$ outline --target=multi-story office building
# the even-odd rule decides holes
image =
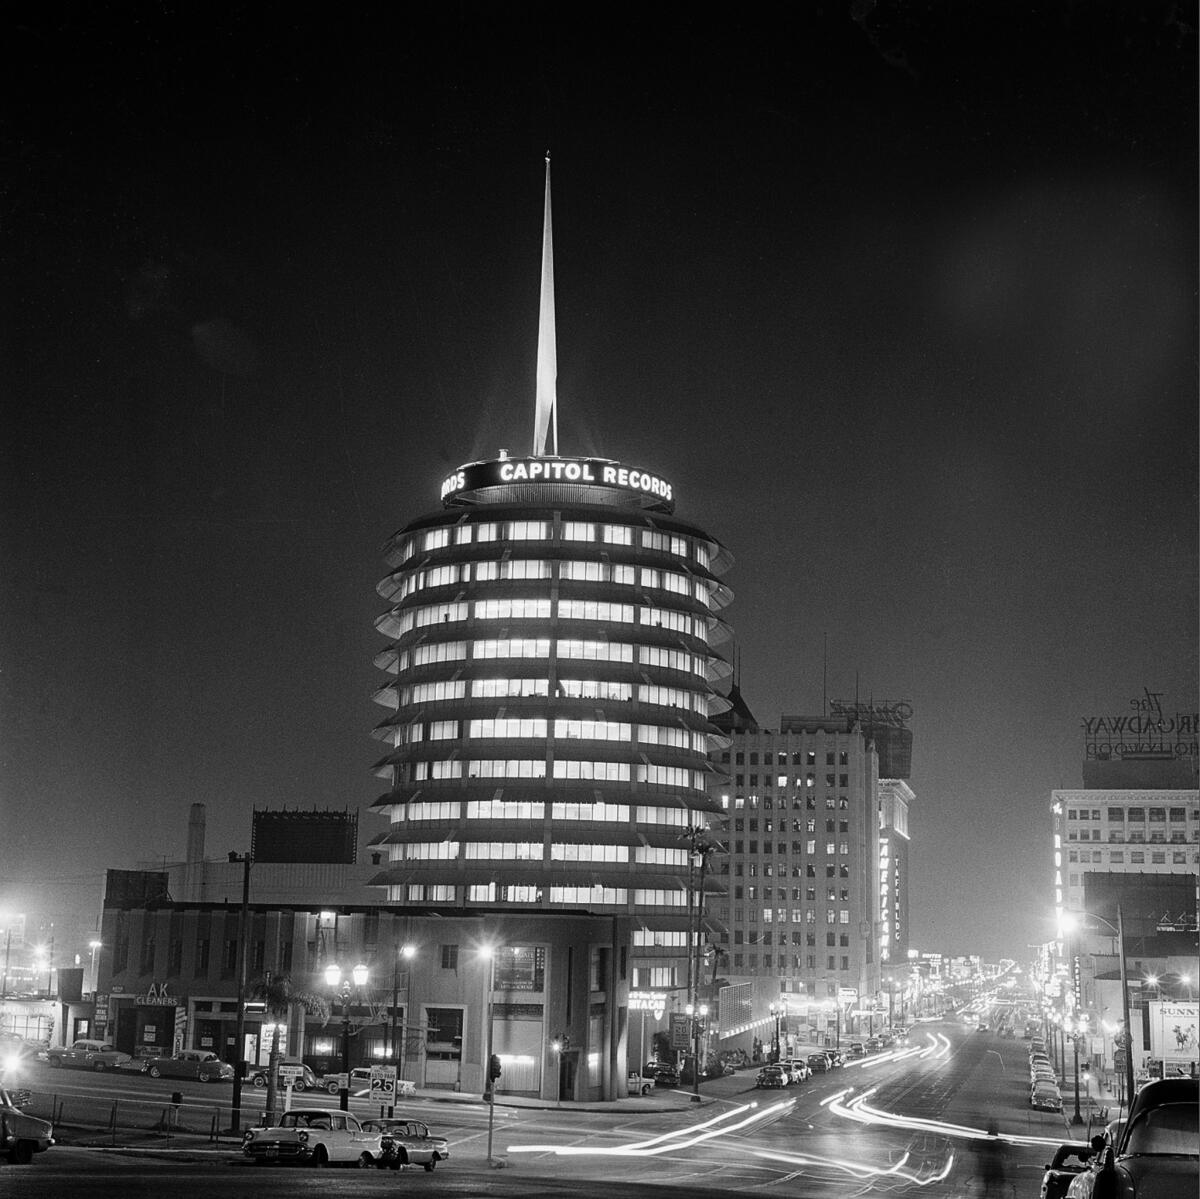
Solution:
[[[782,717],[779,730],[765,730],[743,719],[731,733],[731,746],[716,756],[729,781],[714,781],[713,793],[726,815],[727,872],[728,895],[711,903],[712,914],[724,927],[719,940],[727,954],[725,969],[731,981],[749,978],[777,978],[779,992],[792,1011],[837,1001],[847,1014],[875,1001],[881,982],[881,855],[877,753],[860,724],[852,717]]]
[[[1194,992],[1200,870],[1200,802],[1194,755],[1174,756],[1156,747],[1148,752],[1140,745],[1083,763],[1083,788],[1054,790],[1051,799],[1055,901],[1058,920],[1057,965],[1047,984],[1066,1020],[1087,1021],[1088,1048],[1100,1066],[1124,1084],[1123,1043],[1136,1071],[1153,1057],[1170,1059],[1174,1047],[1155,1032],[1152,1018],[1167,1001],[1180,1028],[1190,1028],[1194,1046],[1196,1015]],[[1180,1061],[1193,1061],[1195,1054],[1183,1051]],[[1129,1010],[1130,1029],[1123,1028],[1124,1011]]]
[[[674,516],[670,485],[654,476],[599,459],[502,458],[464,467],[447,481],[441,510],[412,521],[387,544],[390,571],[378,590],[393,605],[377,624],[392,643],[376,660],[391,676],[375,697],[390,710],[375,732],[390,748],[377,767],[390,788],[374,805],[391,823],[376,843],[389,857],[376,880],[396,908],[486,909],[498,913],[580,910],[636,917],[633,985],[681,986],[694,862],[688,835],[718,810],[708,794],[709,750],[721,735],[709,716],[727,703],[712,688],[729,670],[714,648],[729,636],[719,614],[731,596],[719,577],[730,557],[712,537]]]
[[[719,614],[732,598],[721,577],[731,558],[712,536],[675,516],[674,486],[652,471],[605,459],[559,456],[557,444],[549,163],[533,453],[465,464],[442,482],[441,507],[408,523],[386,543],[387,574],[377,588],[390,607],[375,624],[390,643],[375,661],[390,676],[374,697],[389,713],[373,732],[389,749],[376,766],[388,789],[373,806],[390,824],[372,845],[388,857],[373,883],[386,889],[387,906],[400,913],[483,916],[502,945],[506,927],[541,927],[545,939],[535,947],[550,964],[572,961],[573,945],[555,931],[565,914],[612,919],[611,975],[599,980],[588,1012],[604,1011],[604,1024],[577,1016],[570,1043],[582,1047],[580,1093],[589,1093],[589,1063],[620,1038],[631,986],[686,996],[693,988],[699,892],[718,887],[702,851],[706,830],[720,807],[709,797],[710,751],[724,741],[710,718],[727,704],[713,688],[730,670],[716,648],[730,636]],[[486,997],[499,1013],[522,1010],[527,1024],[538,997],[494,992]],[[542,1018],[532,1045],[543,1059],[558,1029]]]

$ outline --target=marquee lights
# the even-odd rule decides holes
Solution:
[[[483,488],[518,484],[576,484],[637,493],[652,505],[672,510],[674,501],[672,483],[653,473],[639,468],[628,467],[612,460],[591,458],[530,457],[511,458],[505,456],[496,460],[463,465],[444,479],[441,485],[441,499],[447,503],[461,493]]]

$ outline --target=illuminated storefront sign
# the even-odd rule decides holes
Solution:
[[[551,484],[571,483],[635,492],[660,506],[669,508],[673,506],[673,488],[671,483],[656,474],[606,459],[542,457],[506,458],[464,465],[443,480],[440,496],[444,502],[460,493],[484,488],[520,484]]]
[[[179,1006],[179,998],[169,995],[166,982],[155,984],[150,984],[146,992],[135,996],[135,1003],[139,1006],[169,1006],[174,1007]]]
[[[656,1020],[661,1019],[666,1008],[668,998],[666,993],[647,991],[630,991],[628,1005],[630,1011],[641,1011],[650,1012]]]

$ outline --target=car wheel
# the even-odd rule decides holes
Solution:
[[[61,1057],[57,1056],[52,1056],[48,1059],[50,1067],[61,1068],[63,1063]]]
[[[324,1146],[318,1145],[313,1154],[313,1163],[314,1168],[325,1168],[328,1164],[328,1155]]]
[[[326,1088],[329,1094],[336,1095],[339,1093],[339,1086],[337,1082],[332,1082],[327,1084]]]
[[[435,1168],[437,1160],[435,1155],[429,1162],[425,1163],[424,1168],[426,1172],[433,1172]]]
[[[148,1072],[151,1077],[157,1079],[161,1077],[161,1069],[157,1066],[151,1066]]]
[[[11,1161],[15,1164],[30,1164],[33,1158],[34,1146],[34,1142],[27,1140],[18,1140],[11,1150]]]
[[[257,1074],[253,1076],[253,1084],[256,1088],[263,1089],[266,1085],[266,1080],[265,1075]]]
[[[106,1064],[102,1061],[98,1060],[93,1063],[93,1069],[97,1072],[103,1072],[106,1068]]]
[[[198,1073],[198,1080],[203,1083],[210,1083],[214,1080],[214,1076],[208,1073]]]
[[[356,1163],[357,1167],[365,1169],[374,1167],[374,1160],[369,1152],[363,1152],[360,1156]]]

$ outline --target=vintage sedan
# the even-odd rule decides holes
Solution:
[[[293,1089],[300,1092],[322,1088],[323,1084],[311,1068],[299,1059],[286,1057],[280,1059],[279,1066],[299,1067],[300,1071],[293,1084]],[[269,1065],[261,1065],[251,1069],[247,1077],[248,1081],[257,1088],[266,1088],[269,1080]],[[280,1082],[281,1090],[285,1084],[281,1078]],[[336,1085],[332,1093],[337,1093]]]
[[[1113,1131],[1114,1140],[1097,1138],[1098,1151],[1090,1169],[1073,1179],[1069,1195],[1084,1199],[1195,1199],[1200,1171],[1200,1095],[1196,1079],[1174,1078],[1150,1082],[1137,1093],[1123,1127]]]
[[[1031,1091],[1030,1106],[1035,1110],[1054,1112],[1061,1112],[1063,1107],[1061,1094],[1057,1087],[1052,1085],[1037,1085]]]
[[[306,1164],[319,1168],[335,1164],[344,1164],[366,1167],[376,1166],[382,1156],[381,1137],[377,1131],[366,1131],[354,1115],[335,1109],[302,1108],[284,1113],[277,1126],[250,1128],[243,1137],[243,1153],[257,1164],[283,1163]]]
[[[70,1067],[102,1071],[120,1068],[129,1065],[132,1061],[132,1055],[118,1050],[110,1043],[82,1038],[67,1047],[51,1047],[47,1052],[47,1060],[52,1067]]]
[[[1050,1162],[1045,1165],[1041,1186],[1040,1199],[1064,1199],[1074,1178],[1087,1169],[1094,1152],[1090,1144],[1070,1142],[1059,1146]]]
[[[45,1151],[53,1144],[53,1127],[50,1122],[26,1115],[20,1108],[27,1099],[28,1093],[12,1091],[0,1086],[0,1157],[6,1157],[12,1164],[29,1164],[34,1154]]]
[[[781,1067],[773,1063],[760,1069],[757,1075],[755,1086],[759,1088],[781,1088],[787,1085],[787,1078]]]
[[[175,1055],[147,1059],[142,1066],[142,1072],[153,1078],[189,1079],[204,1082],[232,1081],[235,1069],[228,1063],[221,1061],[212,1051],[196,1050],[185,1050]]]
[[[432,1172],[438,1161],[446,1160],[450,1154],[447,1138],[431,1135],[427,1125],[420,1121],[404,1119],[373,1119],[363,1122],[364,1131],[380,1133],[382,1155],[378,1163],[381,1168],[399,1168],[410,1164],[423,1166],[427,1172]]]

